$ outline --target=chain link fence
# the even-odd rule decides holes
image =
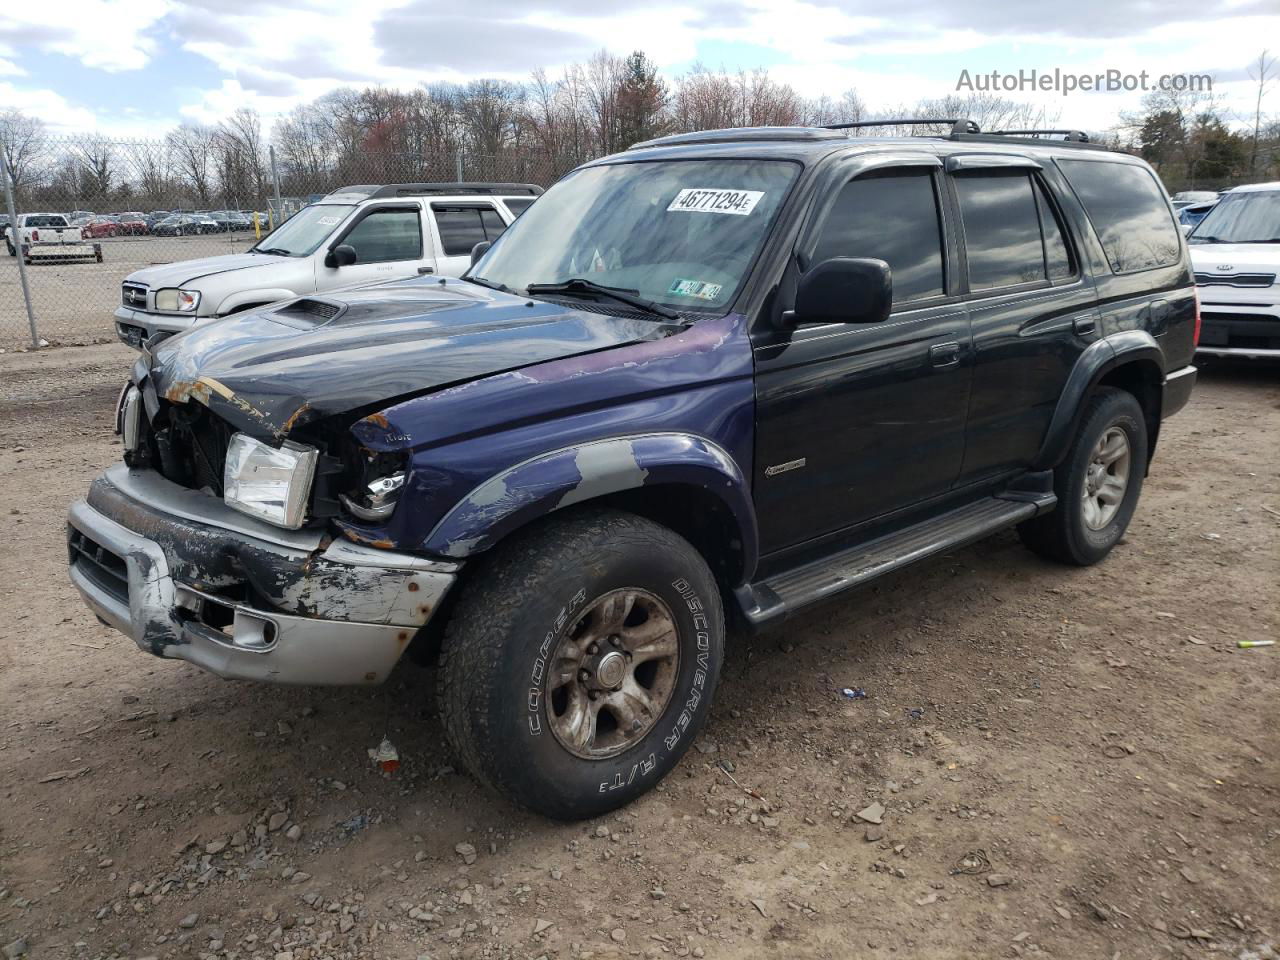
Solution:
[[[244,251],[302,207],[345,185],[490,180],[550,184],[565,171],[541,155],[516,151],[499,156],[445,150],[408,155],[371,153],[338,163],[277,160],[273,145],[246,144],[233,151],[172,136],[160,142],[87,137],[44,137],[8,151],[10,190],[0,200],[0,223],[8,228],[11,214],[45,226],[30,226],[43,234],[24,252],[14,229],[8,229],[0,256],[0,350],[22,349],[33,345],[94,343],[115,340],[112,314],[121,298],[121,280],[142,267]]]

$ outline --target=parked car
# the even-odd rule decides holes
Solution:
[[[246,252],[144,268],[128,276],[122,284],[122,304],[114,313],[118,337],[135,348],[188,328],[195,323],[283,299],[353,284],[426,274],[457,276],[468,267],[475,244],[497,239],[515,217],[506,201],[535,196],[542,188],[528,184],[446,183],[345,187],[301,211]],[[185,226],[159,224],[154,232],[166,235]]]
[[[1201,202],[1186,204],[1177,210],[1179,223],[1183,226],[1183,233],[1188,233],[1190,229],[1197,225],[1217,202],[1216,200],[1208,202]]]
[[[113,216],[99,216],[91,219],[80,226],[82,236],[87,239],[110,238],[120,235],[123,231],[120,222]]]
[[[52,213],[18,214],[16,229],[12,224],[3,229],[6,250],[9,256],[16,257],[20,248],[23,252],[24,262],[31,263],[37,260],[52,260],[92,259],[102,263],[101,246],[96,244],[86,244],[80,228],[71,225],[63,215]]]
[[[1184,207],[1193,204],[1215,202],[1219,196],[1218,191],[1198,190],[1182,191],[1174,194],[1171,199],[1175,210],[1180,210]]]
[[[1206,355],[1257,358],[1280,358],[1280,213],[1280,181],[1236,187],[1226,192],[1194,229],[1188,239],[1203,311],[1203,326],[1198,350]]]
[[[230,211],[216,211],[208,215],[217,225],[218,232],[229,232],[233,231],[244,232],[252,229],[252,223],[238,212]]]
[[[302,683],[381,683],[410,644],[425,658],[439,649],[439,703],[456,757],[515,802],[560,819],[597,816],[646,792],[671,770],[705,725],[722,663],[727,617],[760,628],[899,567],[1015,525],[1031,550],[1068,565],[1096,564],[1116,546],[1131,521],[1162,425],[1191,396],[1197,316],[1189,258],[1159,180],[1142,160],[1082,143],[980,135],[967,123],[949,137],[886,141],[822,129],[762,128],[671,136],[583,165],[536,201],[459,279],[429,277],[310,294],[198,327],[142,354],[118,408],[125,455],[69,511],[71,577],[93,611],[149,651],[230,677]],[[341,249],[353,232],[327,233],[325,202],[282,227],[275,242]]]
[[[145,214],[138,212],[127,212],[114,215],[120,226],[120,234],[125,235],[145,235],[151,231]]]
[[[216,232],[216,225],[205,216],[183,214],[171,216],[161,221],[154,226],[152,232],[158,236],[173,236],[178,237],[203,234]]]
[[[77,219],[81,219],[88,220],[93,218],[97,215],[92,211],[74,210],[66,215],[69,221],[73,221]]]

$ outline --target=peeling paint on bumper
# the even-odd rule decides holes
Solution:
[[[380,550],[283,531],[274,542],[253,536],[231,517],[226,528],[215,523],[224,504],[207,496],[195,520],[189,491],[166,489],[167,481],[114,469],[93,483],[89,499],[73,504],[68,517],[71,580],[92,610],[103,620],[133,638],[141,649],[163,658],[183,659],[223,677],[303,684],[374,684],[384,681],[420,627],[427,624],[455,580],[460,564]],[[146,503],[129,496],[130,477],[150,496]]]

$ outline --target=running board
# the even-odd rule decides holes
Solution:
[[[987,497],[917,524],[737,589],[735,594],[745,617],[755,627],[787,616],[800,609],[922,559],[963,546],[1052,509],[1056,504],[1055,494],[1018,491],[995,497]]]

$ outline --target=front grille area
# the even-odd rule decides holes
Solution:
[[[125,560],[98,544],[74,527],[68,527],[68,547],[70,564],[75,566],[93,583],[126,606],[129,601],[128,576]]]
[[[223,495],[223,476],[227,451],[233,432],[231,426],[199,403],[170,404],[157,420],[154,441],[157,469],[169,480],[191,489],[207,490],[217,497]]]
[[[1269,287],[1275,282],[1276,274],[1272,273],[1259,273],[1213,274],[1199,272],[1195,274],[1195,283],[1200,286],[1228,286],[1244,288],[1258,288]]]
[[[148,287],[144,284],[126,282],[122,284],[121,301],[124,306],[134,309],[145,310]]]

